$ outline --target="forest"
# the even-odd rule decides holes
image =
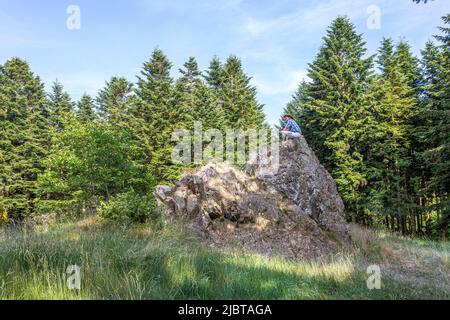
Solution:
[[[201,120],[205,129],[250,128],[268,127],[262,105],[257,98],[257,91],[239,58],[233,55],[222,61],[214,56],[207,71],[200,71],[195,57],[188,58],[175,80],[171,75],[172,63],[160,48],[156,48],[133,83],[122,77],[111,77],[95,98],[85,94],[78,102],[73,100],[58,80],[47,93],[41,79],[24,60],[14,57],[0,65],[0,224],[20,225],[39,216],[72,217],[94,214],[108,219],[142,223],[157,218],[159,212],[152,194],[156,185],[175,183],[184,171],[193,168],[173,163],[171,159],[172,142],[171,135],[174,128],[192,129],[195,121]],[[430,39],[419,57],[414,56],[406,40],[382,39],[376,55],[368,56],[364,38],[347,17],[338,17],[330,25],[315,59],[309,65],[308,80],[300,84],[295,95],[284,111],[294,115],[311,147],[335,180],[346,207],[347,220],[371,227],[384,228],[406,235],[448,240],[450,216],[450,16],[445,15],[434,39]]]

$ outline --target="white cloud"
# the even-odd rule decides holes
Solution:
[[[257,87],[259,93],[265,95],[288,94],[294,93],[294,92],[298,87],[301,82],[308,79],[306,71],[302,70],[295,70],[290,72],[278,73],[280,75],[276,78],[281,78],[284,73],[285,76],[281,79],[277,80],[272,78],[268,80],[264,78],[257,74],[252,80],[253,84]]]
[[[373,0],[351,1],[347,0],[332,0],[319,4],[312,8],[308,9],[301,8],[298,11],[271,19],[257,19],[249,15],[245,18],[243,28],[244,32],[251,36],[256,38],[265,35],[272,35],[277,34],[281,36],[285,34],[301,33],[306,36],[309,35],[316,36],[313,32],[326,27],[335,18],[340,15],[346,15],[352,19],[367,15],[367,7],[375,1]]]

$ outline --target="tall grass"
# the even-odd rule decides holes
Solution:
[[[3,234],[0,239],[0,299],[426,299],[450,299],[447,287],[436,287],[432,282],[412,283],[392,275],[383,275],[381,290],[369,290],[366,283],[368,277],[366,270],[369,263],[385,263],[390,255],[382,251],[382,245],[375,246],[356,236],[355,250],[323,262],[295,262],[246,254],[235,250],[226,252],[211,248],[194,236],[176,227],[164,226],[157,228],[149,226],[139,226],[123,227],[96,219],[92,218],[74,223],[67,223],[43,232],[25,234],[16,232]],[[82,272],[82,290],[68,290],[65,272],[69,265],[78,265]],[[447,244],[431,247],[444,257],[449,248]],[[396,239],[398,244],[407,246],[411,250],[422,248],[420,243],[405,243]],[[448,273],[449,269],[448,261],[444,259],[439,264],[440,269]]]

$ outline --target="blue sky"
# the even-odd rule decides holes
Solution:
[[[198,59],[201,68],[205,70],[214,54],[224,60],[230,54],[235,54],[242,58],[245,69],[253,78],[253,83],[258,89],[258,99],[264,105],[269,123],[276,123],[284,107],[291,97],[300,81],[305,77],[308,64],[312,61],[321,43],[321,39],[332,20],[339,15],[348,15],[367,42],[368,54],[374,54],[383,36],[388,36],[397,40],[404,38],[410,43],[415,53],[419,54],[426,41],[438,32],[436,27],[442,24],[439,18],[450,11],[450,0],[437,0],[418,5],[409,0],[276,0],[70,0],[0,0],[0,64],[14,56],[26,59],[34,72],[41,76],[48,88],[57,77],[74,99],[78,99],[84,92],[94,95],[112,75],[124,76],[134,82],[143,62],[147,60],[155,47],[160,47],[174,63],[173,76],[178,77],[178,70],[190,55]],[[65,24],[69,16],[66,11],[69,5],[77,5],[81,10],[81,30],[69,30]],[[370,16],[367,8],[374,5],[380,9],[381,28],[375,29],[366,26]]]

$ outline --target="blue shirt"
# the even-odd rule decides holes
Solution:
[[[286,128],[289,132],[297,133],[301,133],[301,129],[300,126],[293,120],[291,119],[287,121]]]

